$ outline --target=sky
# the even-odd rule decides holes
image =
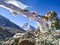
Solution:
[[[32,11],[36,11],[38,15],[39,14],[42,15],[46,15],[46,13],[50,11],[54,11],[57,12],[59,18],[60,16],[60,0],[18,0],[24,4],[29,6],[29,10]],[[11,21],[20,26],[21,28],[23,24],[24,26],[25,23],[29,23],[31,25],[35,27],[37,27],[37,24],[35,20],[29,21],[29,19],[25,17],[24,17],[20,14],[17,16],[13,16],[12,13],[11,13],[7,10],[1,7],[0,8],[0,15],[1,15],[7,18]]]

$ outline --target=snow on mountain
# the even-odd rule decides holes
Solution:
[[[22,27],[23,29],[27,31],[32,30],[36,30],[35,27],[32,26],[27,23],[25,23]]]

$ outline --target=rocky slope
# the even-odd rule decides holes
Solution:
[[[22,33],[20,31],[16,29],[8,28],[1,26],[0,27],[0,41],[4,41],[7,40],[12,37],[17,33]]]
[[[21,33],[26,32],[26,31],[17,25],[12,22],[8,19],[0,15],[0,41],[4,41],[7,40],[12,37],[17,33]]]
[[[2,45],[6,44],[4,45],[60,45],[59,42],[60,44],[60,32],[56,32],[52,30],[47,33],[39,33],[39,31],[34,31],[36,32],[31,31],[24,33],[18,33],[13,36],[13,37],[6,41],[1,43]]]
[[[4,17],[1,15],[0,16],[0,26],[2,26],[14,29],[20,30],[21,32],[25,32],[25,30],[24,30],[20,27],[12,22],[8,19]]]

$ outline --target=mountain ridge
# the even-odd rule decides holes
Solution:
[[[0,16],[0,26],[7,27],[14,29],[15,29],[19,30],[23,32],[24,30],[24,32],[26,31],[14,23],[10,21],[10,20],[5,17],[1,15]]]

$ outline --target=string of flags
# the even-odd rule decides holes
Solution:
[[[35,12],[31,12],[26,8],[30,7],[26,5],[17,0],[12,0],[14,1],[10,0],[5,1],[7,0],[2,1],[2,0],[0,2],[0,7],[2,7],[8,10],[16,16],[17,15],[21,13],[22,15],[23,16],[24,16],[30,19],[30,22],[32,20],[36,20],[37,23],[40,28],[41,31],[44,32],[45,32],[45,30],[58,29],[60,29],[60,27],[59,22],[57,17],[57,13],[53,11],[48,12],[46,15],[47,16],[40,16]]]

